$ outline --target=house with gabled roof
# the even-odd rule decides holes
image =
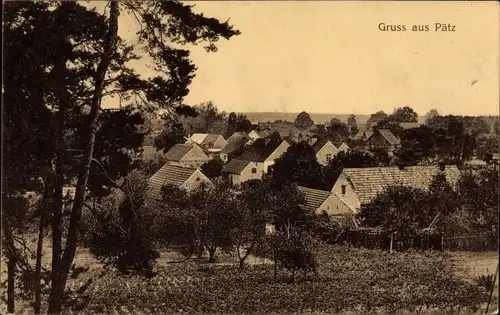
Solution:
[[[331,159],[337,155],[339,151],[335,145],[329,140],[325,138],[320,138],[322,139],[318,139],[311,141],[313,150],[315,151],[317,160],[319,164],[323,165],[327,165]]]
[[[234,185],[238,185],[246,181],[254,179],[262,179],[262,173],[257,171],[257,166],[254,162],[250,161],[240,160],[236,159],[232,159],[229,163],[225,165],[222,171],[223,177]]]
[[[221,150],[220,155],[220,159],[225,162],[227,162],[232,159],[233,156],[239,152],[237,151],[243,150],[243,147],[251,144],[254,140],[248,136],[245,132],[236,132],[227,139],[227,145]]]
[[[257,171],[261,174],[266,174],[269,170],[272,165],[274,165],[276,159],[282,156],[288,149],[291,145],[286,141],[281,139],[269,138],[263,139],[258,139],[254,141],[251,145],[247,146],[241,155],[236,158],[240,160],[245,160],[254,162],[257,166]]]
[[[200,169],[173,165],[167,163],[159,170],[148,179],[148,191],[147,193],[148,199],[157,200],[162,200],[162,187],[166,185],[171,185],[189,191],[191,191],[199,187],[203,184],[209,186],[213,185],[209,178],[202,173]]]
[[[196,144],[201,148],[207,153],[219,153],[227,144],[227,142],[222,135],[218,134],[213,134],[195,133],[190,136],[186,142],[186,144]]]
[[[339,152],[346,152],[350,149],[348,145],[344,142],[343,142],[337,147]]]
[[[365,131],[365,135],[363,141],[365,149],[380,148],[384,148],[391,151],[400,147],[401,145],[400,139],[399,139],[388,129],[381,129],[375,128],[377,129]]]
[[[259,138],[261,138],[261,137],[257,131],[253,130],[251,130],[248,134],[248,135],[251,139],[255,140]]]
[[[354,213],[338,196],[331,192],[327,191],[298,186],[298,190],[304,195],[306,201],[304,206],[306,210],[311,211],[318,215],[325,215],[332,220],[342,224],[348,223],[348,227],[353,228],[357,228],[358,224],[354,217]]]
[[[427,190],[434,177],[440,172],[444,172],[447,180],[451,185],[455,185],[458,181],[460,177],[460,170],[455,166],[411,166],[407,167],[380,167],[358,168],[344,168],[335,183],[331,191],[335,194],[349,206],[349,208],[356,212],[364,205],[368,204],[372,201],[389,186],[402,185]]]
[[[194,144],[175,144],[165,155],[166,162],[172,165],[175,165],[191,167],[199,167],[211,159],[198,145]]]

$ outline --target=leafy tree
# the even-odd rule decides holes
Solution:
[[[226,114],[225,112],[220,112],[215,105],[211,101],[194,106],[196,113],[196,117],[185,117],[183,120],[183,126],[187,134],[198,133],[209,133],[212,128],[217,122],[221,122],[225,120]]]
[[[424,117],[425,117],[425,121],[427,124],[427,120],[430,119],[434,118],[435,117],[440,116],[439,112],[435,109],[431,109]]]
[[[390,117],[392,121],[399,122],[418,122],[418,115],[412,108],[408,106],[403,106],[405,107],[400,107],[394,110],[393,114]]]
[[[494,124],[494,131],[496,135],[500,137],[499,121],[498,119],[497,119]]]
[[[295,278],[295,272],[301,270],[305,272],[310,271],[317,272],[317,262],[314,256],[313,247],[314,242],[312,237],[308,233],[303,230],[290,225],[286,230],[278,232],[274,236],[274,248],[277,262],[286,269],[291,270],[292,272],[292,277],[290,281],[293,282]]]
[[[307,112],[303,111],[304,112],[299,113],[296,118],[294,122],[294,124],[297,128],[306,129],[314,125],[314,121],[312,120],[310,116]]]
[[[394,153],[395,159],[395,164],[403,166],[412,166],[417,165],[424,160],[424,154],[418,142],[414,140],[408,140],[404,139],[401,144],[401,148],[397,149]]]
[[[235,131],[236,133],[237,123],[237,117],[235,113],[233,112],[231,112],[228,117],[227,127],[225,137],[227,138],[231,136]]]
[[[144,206],[144,203],[147,190],[147,178],[139,172],[133,171],[126,180],[128,184],[125,189],[123,199],[118,208],[107,213],[101,213],[100,217],[96,220],[96,228],[92,232],[90,248],[93,254],[101,258],[108,263],[116,265],[123,272],[135,272],[144,273],[149,276],[153,270],[152,262],[160,256],[154,248],[154,241],[153,232],[150,228],[155,218],[151,214]]]
[[[247,132],[247,133],[251,131],[253,126],[249,119],[248,119],[246,115],[242,114],[238,114],[236,120],[236,127],[235,131],[238,132]]]
[[[245,260],[255,251],[262,245],[265,240],[266,232],[266,225],[272,222],[274,210],[277,206],[273,201],[273,197],[272,192],[265,183],[259,180],[250,180],[242,184],[238,207],[235,208],[237,219],[234,231],[235,246],[238,254],[240,271],[244,266]]]
[[[450,163],[461,163],[471,158],[477,145],[475,139],[477,135],[466,130],[464,122],[462,118],[453,116],[445,116],[443,117],[435,117],[434,119],[430,119],[426,124],[433,132],[435,147],[436,152],[439,158]]]
[[[422,229],[428,227],[437,213],[435,209],[431,207],[428,198],[428,194],[423,190],[405,186],[392,186],[386,188],[385,192],[379,195],[369,204],[361,208],[358,217],[361,224],[371,227],[380,227],[387,232],[397,232],[397,239],[407,243],[418,235]]]
[[[445,217],[450,216],[459,207],[458,196],[456,192],[447,180],[446,176],[444,172],[438,172],[434,177],[431,182],[429,186],[429,201],[431,205]]]
[[[391,164],[392,160],[392,159],[388,152],[385,148],[379,147],[375,147],[371,149],[370,150],[370,151],[381,166],[388,166]]]
[[[458,183],[458,192],[465,208],[471,214],[472,220],[472,229],[475,231],[482,230],[480,231],[491,232],[493,227],[498,225],[498,200],[499,196],[498,187],[498,171],[494,168],[487,168],[480,171],[477,174],[469,172],[463,172]]]
[[[343,168],[351,168],[370,167],[374,167],[379,165],[380,163],[373,154],[368,152],[357,150],[350,150],[346,152],[339,152],[329,163],[324,169],[324,174],[323,174],[325,185],[328,185],[327,190],[330,190],[340,174],[341,174]]]
[[[402,148],[400,149],[408,152],[404,153],[411,157],[409,161],[421,161],[421,158],[428,162],[433,163],[436,157],[437,152],[436,149],[436,139],[435,135],[432,130],[428,127],[424,125],[417,128],[413,128],[405,130],[401,135],[401,142]],[[417,154],[410,153],[413,149]]]
[[[488,163],[491,161],[493,153],[497,153],[499,150],[499,143],[498,138],[495,134],[494,136],[482,136],[477,138],[478,146],[476,151],[476,155],[481,159],[487,162]]]
[[[212,179],[220,177],[222,173],[222,171],[224,164],[221,159],[211,159],[202,165],[201,168],[202,172],[208,177]]]
[[[298,143],[293,143],[285,153],[279,158],[278,158],[273,166],[272,176],[274,180],[290,183],[294,182],[300,185],[312,188],[322,188],[321,175],[322,167],[317,161],[316,154],[310,145],[303,141]]]
[[[333,118],[331,121],[329,126],[327,127],[328,133],[329,138],[336,141],[340,141],[344,140],[348,138],[350,134],[350,130],[348,125],[336,118]]]
[[[186,133],[182,124],[178,122],[171,120],[167,120],[165,123],[164,129],[155,137],[154,142],[154,146],[157,150],[161,150],[165,153],[168,152],[171,148],[177,144],[185,142]]]
[[[190,256],[197,248],[200,254],[201,246],[209,251],[209,262],[215,262],[215,256],[217,249],[230,250],[234,244],[234,234],[235,227],[238,221],[237,212],[237,201],[235,193],[230,186],[220,183],[214,187],[200,186],[199,188],[189,193],[172,187],[163,189],[163,203],[162,212],[165,217],[163,221],[161,234],[167,241],[187,244],[190,249],[188,252]]]
[[[388,115],[383,111],[378,111],[370,116],[366,123],[367,126],[370,127],[374,125],[380,121],[388,118]]]
[[[354,136],[359,132],[359,128],[357,126],[357,122],[354,114],[350,114],[347,120],[347,125],[349,126],[349,130],[350,136]]]
[[[108,18],[73,2],[64,1],[47,3],[12,3],[6,6],[5,38],[10,43],[4,55],[7,64],[6,75],[12,78],[10,86],[5,88],[5,95],[33,95],[33,102],[11,97],[8,106],[26,109],[41,117],[48,117],[49,143],[40,150],[47,154],[47,169],[52,171],[52,161],[55,161],[52,192],[46,196],[54,199],[52,230],[53,247],[52,256],[52,283],[49,301],[49,313],[61,313],[61,298],[65,288],[70,268],[76,252],[77,232],[94,155],[95,140],[99,125],[101,99],[108,95],[122,94],[124,98],[136,95],[137,105],[146,108],[157,107],[172,109],[179,105],[187,93],[195,68],[190,61],[188,51],[181,49],[179,45],[206,42],[208,51],[216,51],[214,43],[220,36],[227,39],[239,34],[229,25],[193,12],[191,7],[175,1],[151,2],[128,1],[124,2],[110,1]],[[143,26],[138,34],[140,42],[150,56],[158,76],[150,79],[143,79],[126,67],[126,61],[139,58],[133,52],[133,47],[125,44],[117,35],[119,26],[118,17],[120,9],[134,12]],[[69,140],[67,127],[78,120],[78,115],[84,123],[80,136],[82,146],[76,149],[83,151],[78,159],[76,194],[70,213],[65,249],[62,247],[63,225],[61,188],[69,172],[66,156]],[[40,82],[35,86],[31,85],[33,81]],[[45,41],[36,41],[42,37]],[[55,51],[50,47],[59,47]]]

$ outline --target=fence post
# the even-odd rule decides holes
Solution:
[[[445,233],[441,232],[441,251],[444,251],[444,234]]]
[[[497,262],[497,266],[496,271],[494,277],[492,288],[491,288],[488,302],[485,313],[486,314],[488,313],[489,305],[490,305],[493,292],[493,290],[494,290],[497,278],[497,275],[499,271],[499,265]]]
[[[392,254],[393,250],[393,244],[394,236],[394,232],[391,232],[390,237],[390,254]]]

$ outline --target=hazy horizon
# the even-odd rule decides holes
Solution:
[[[202,47],[191,48],[191,57],[198,69],[185,102],[190,105],[211,101],[221,110],[228,112],[305,112],[348,114],[370,114],[380,110],[390,113],[396,107],[409,106],[422,116],[435,107],[441,114],[470,115],[499,115],[499,14],[498,5],[493,2],[336,2],[312,1],[296,2],[190,1],[195,11],[224,21],[228,19],[242,34],[228,41],[220,40],[217,44],[219,52],[207,54]],[[376,27],[381,21],[390,24],[431,24],[435,22],[454,23],[458,29],[454,32],[382,32]],[[119,35],[133,44],[138,25],[134,18],[124,13],[120,17]],[[146,66],[147,59],[133,64],[139,73],[146,77],[156,74]],[[103,107],[117,106],[117,100],[106,99]]]

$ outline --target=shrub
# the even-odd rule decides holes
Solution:
[[[145,193],[147,188],[147,182],[144,176],[138,172],[134,172],[125,180],[128,182],[126,190],[118,209],[112,209],[108,213],[102,214],[95,224],[90,232],[90,238],[89,243],[91,253],[105,261],[118,267],[120,271],[125,272],[133,271],[150,275],[153,268],[153,262],[159,257],[159,253],[153,248],[154,240],[152,228],[155,219],[152,214],[144,206]]]
[[[485,288],[487,291],[491,291],[493,289],[494,285],[495,278],[495,274],[491,273],[492,274],[489,273],[485,274],[477,276],[475,280],[478,286]]]

